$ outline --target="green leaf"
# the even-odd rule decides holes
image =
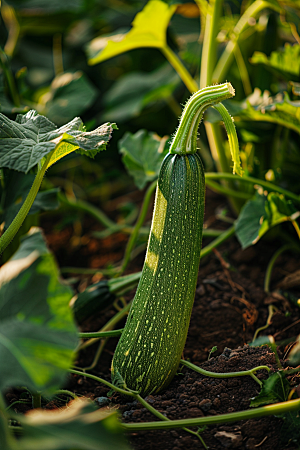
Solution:
[[[300,411],[292,411],[285,414],[279,415],[283,420],[283,424],[280,431],[280,441],[284,446],[292,442],[300,444]]]
[[[54,389],[62,385],[68,370],[72,363],[78,339],[69,304],[73,294],[70,288],[60,282],[58,270],[53,256],[46,247],[40,233],[37,232],[26,237],[23,241],[18,251],[9,262],[2,266],[0,273],[0,360],[6,362],[0,366],[0,391],[9,386],[24,385],[33,390],[38,391],[43,390],[51,393]]]
[[[35,13],[39,15],[43,14],[56,13],[65,11],[78,12],[82,8],[83,4],[83,0],[63,0],[65,1],[57,0],[53,0],[50,2],[43,0],[9,0],[5,2],[12,6],[16,9],[20,9],[26,12],[31,15]]]
[[[82,114],[85,110],[91,106],[97,97],[97,90],[88,79],[84,73],[78,71],[74,73],[66,72],[55,77],[50,87],[50,91],[44,94],[39,100],[39,105],[45,115],[52,121],[58,124],[62,124],[70,120],[75,116]]]
[[[250,406],[253,407],[258,407],[263,405],[268,404],[286,401],[288,397],[290,389],[290,385],[286,378],[284,371],[279,371],[269,376],[268,380],[262,380],[262,388],[260,393],[251,401]]]
[[[126,133],[123,138],[119,142],[119,151],[123,156],[122,160],[125,165],[128,172],[134,179],[136,186],[141,190],[147,183],[147,182],[155,180],[158,176],[158,175],[162,161],[167,153],[166,138],[161,138],[154,133],[150,133],[148,134],[146,130],[139,130],[136,134]]]
[[[180,81],[179,77],[169,64],[165,64],[157,70],[148,73],[144,72],[132,72],[125,75],[115,82],[112,88],[105,94],[104,99],[106,110],[103,116],[104,121],[112,118],[118,122],[125,121],[136,116],[148,105],[155,102],[167,99],[172,95],[176,87]]]
[[[99,151],[104,150],[108,141],[111,137],[112,129],[116,128],[115,124],[105,124],[90,132],[85,132],[83,123],[80,118],[76,118],[67,124],[59,128],[45,117],[40,115],[36,111],[32,110],[24,115],[18,115],[15,122],[0,113],[0,168],[6,167],[26,173],[37,164],[51,151],[55,150],[49,163],[49,166],[68,154],[75,150],[80,153],[92,157]]]
[[[282,72],[288,76],[293,75],[298,79],[300,74],[300,45],[296,44],[292,45],[287,42],[283,48],[277,51],[273,51],[269,57],[261,52],[255,52],[250,60],[251,64],[262,64],[267,67],[278,70]]]
[[[294,222],[300,214],[296,209],[291,201],[286,199],[282,194],[271,192],[267,196],[263,193],[256,192],[254,198],[249,200],[242,209],[235,225],[236,235],[243,248],[244,249],[251,245],[253,245],[271,228],[285,221],[292,221],[297,231],[297,226]]]
[[[117,414],[97,409],[96,405],[90,401],[78,399],[69,403],[65,408],[55,411],[49,411],[35,410],[24,416],[18,418],[22,426],[22,436],[20,439],[20,450],[30,450],[39,448],[45,450],[72,450],[76,449],[85,450],[129,450],[130,448],[126,443],[120,423]]]
[[[300,134],[300,117],[299,113],[300,101],[291,101],[287,93],[282,94],[280,93],[274,97],[270,97],[268,92],[266,90],[262,95],[260,89],[255,89],[252,95],[246,99],[246,101],[238,105],[232,105],[236,112],[230,111],[233,116],[237,115],[241,120],[264,121],[279,124],[291,129]]]
[[[266,91],[262,94],[260,89],[255,88],[254,92],[242,102],[235,102],[234,100],[222,102],[226,107],[231,115],[235,118],[236,124],[238,127],[240,121],[266,122],[278,124],[293,130],[300,134],[300,115],[299,113],[300,101],[291,101],[287,93],[278,93],[275,97],[271,97],[268,91]],[[212,123],[215,123],[219,121],[219,116],[211,107],[206,113],[205,120]]]
[[[96,64],[120,54],[136,48],[147,47],[163,48],[166,44],[166,30],[170,20],[176,9],[176,5],[169,6],[165,2],[158,0],[150,0],[146,5],[143,10],[136,15],[133,21],[131,30],[127,33],[123,35],[118,34],[105,42],[102,37],[94,39],[88,46],[87,50],[89,57],[89,64]]]

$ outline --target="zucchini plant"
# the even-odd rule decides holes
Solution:
[[[177,130],[172,141],[169,152],[163,161],[160,171],[156,193],[155,204],[146,257],[139,285],[123,332],[115,352],[112,364],[112,383],[123,385],[144,395],[158,392],[171,381],[177,370],[185,343],[193,304],[200,259],[204,210],[205,179],[203,166],[197,151],[197,131],[205,109],[234,95],[234,90],[229,82],[202,89],[194,94],[186,104]],[[231,118],[224,107],[223,113]]]

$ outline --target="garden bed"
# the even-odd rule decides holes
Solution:
[[[211,372],[233,372],[247,370],[260,365],[267,365],[273,371],[278,370],[274,354],[269,347],[249,347],[256,329],[266,324],[268,313],[268,307],[271,303],[278,309],[273,316],[271,325],[260,334],[273,336],[276,341],[283,341],[298,335],[300,314],[298,307],[277,293],[273,295],[264,293],[263,285],[266,267],[276,248],[263,241],[243,251],[235,238],[231,238],[201,262],[194,306],[183,358]],[[258,395],[260,388],[250,376],[226,379],[215,379],[198,374],[185,367],[181,367],[169,387],[160,394],[146,397],[149,403],[172,420],[177,419],[210,416],[249,409],[250,399]],[[214,449],[237,448],[250,450],[258,448],[263,450],[288,448],[281,441],[282,419],[271,416],[263,418],[209,427],[201,434],[207,446]],[[108,388],[86,377],[71,375],[67,388],[78,394],[94,399],[100,398],[100,405],[106,410],[117,409],[126,423],[158,420],[133,399],[115,394],[108,400],[102,399],[108,394]],[[147,431],[135,432],[127,436],[133,449],[187,449],[202,448],[200,441],[180,428],[168,431]],[[273,269],[271,287],[275,290],[277,284],[285,275],[299,270],[299,261],[291,254],[283,253]],[[110,365],[117,338],[113,338],[108,341],[96,366],[88,372],[110,381]],[[66,233],[54,242],[53,235],[48,229],[50,240],[62,265],[70,265],[74,257]],[[224,222],[216,220],[215,211],[222,199],[209,191],[207,203],[205,222],[214,227],[224,227]],[[83,322],[81,331],[97,331],[115,314],[115,310],[108,310],[99,317]],[[122,245],[126,240],[119,235],[118,239],[107,238],[102,244],[112,260],[122,253]],[[90,366],[94,359],[98,343],[82,351],[75,366],[82,368]],[[83,246],[76,250],[81,255],[80,266],[85,267],[84,259],[93,260],[93,252],[87,253],[87,247]],[[291,344],[278,346],[278,352],[284,368]],[[129,267],[129,272],[141,270],[144,255],[140,255]],[[257,375],[259,379],[267,378],[267,371],[259,371]],[[290,377],[291,386],[299,384],[298,377]],[[208,361],[210,351],[214,346],[218,347]],[[45,406],[50,409],[58,405],[52,402]],[[81,283],[88,284],[92,280],[82,278]],[[130,300],[134,294],[133,290],[125,299]],[[290,445],[290,449],[297,448]]]

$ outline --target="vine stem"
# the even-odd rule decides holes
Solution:
[[[235,197],[241,199],[248,200],[253,197],[250,193],[238,191],[232,189],[215,182],[209,179],[206,179],[206,185],[208,186],[214,191],[221,194],[227,195],[231,197]]]
[[[0,239],[0,253],[1,255],[7,246],[8,246],[15,236],[20,228],[30,210],[38,192],[52,155],[56,149],[53,149],[47,156],[43,165],[37,174],[35,178],[31,188],[23,204],[18,213],[8,228],[3,234]]]
[[[209,180],[210,179],[214,180],[215,179],[220,179],[237,180],[240,182],[246,182],[264,187],[269,191],[274,191],[282,194],[287,197],[292,199],[299,203],[300,201],[300,196],[297,195],[270,182],[256,178],[244,175],[240,178],[233,174],[220,172],[220,173],[209,172],[205,174],[205,178]]]
[[[173,67],[180,77],[186,86],[188,90],[192,93],[197,91],[199,88],[196,82],[191,76],[190,74],[181,61],[173,51],[166,45],[161,48],[162,52],[166,58]]]
[[[128,304],[117,313],[113,316],[99,332],[109,331],[121,320],[126,316],[131,306],[132,301],[128,303]],[[86,342],[80,345],[79,346],[77,350],[81,350],[91,345],[99,339],[100,338],[94,338],[90,339]]]
[[[149,207],[149,205],[157,184],[157,179],[151,183],[146,192],[138,219],[131,235],[128,241],[125,251],[124,258],[122,264],[121,269],[119,274],[123,273],[129,263],[132,250],[136,242],[139,232],[139,231],[143,224],[145,220]]]
[[[158,418],[169,423],[173,422],[157,410],[141,397],[138,392],[130,390],[120,388],[105,380],[99,377],[83,372],[76,370],[70,369],[69,372],[75,374],[90,378],[103,384],[117,392],[121,394],[133,397],[143,405],[147,410],[153,414]],[[195,432],[191,430],[184,428],[184,430],[198,437],[206,449],[208,449],[198,432]]]
[[[112,232],[119,231],[124,227],[117,224],[110,220],[103,211],[91,204],[83,200],[75,199],[76,200],[71,200],[61,193],[59,191],[58,196],[59,201],[68,207],[75,209],[80,210],[87,213],[93,217]]]
[[[275,10],[276,12],[280,12],[280,8],[279,8],[274,4],[261,0],[256,0],[249,6],[241,17],[238,22],[234,28],[232,35],[233,36],[226,46],[224,51],[219,59],[214,71],[212,75],[212,79],[209,81],[218,82],[223,80],[226,76],[226,74],[233,60],[235,51],[241,34],[249,25],[249,21],[252,17],[256,17],[261,10],[268,8]]]
[[[255,376],[255,372],[259,370],[266,370],[270,373],[270,368],[267,366],[258,366],[254,368],[249,370],[236,372],[226,373],[219,373],[208,371],[197,366],[187,361],[183,360],[179,361],[187,367],[203,375],[215,378],[228,378],[244,376],[250,376],[261,386],[262,386],[262,382]]]
[[[270,284],[271,276],[273,268],[274,265],[279,256],[285,251],[290,250],[295,250],[295,245],[291,244],[286,244],[277,250],[274,254],[269,262],[269,263],[266,270],[264,284],[264,288],[265,292],[269,293],[270,291]]]
[[[243,420],[254,419],[261,417],[272,415],[277,415],[299,410],[300,406],[300,399],[296,399],[288,401],[265,406],[253,409],[254,410],[247,410],[214,416],[186,419],[181,419],[163,422],[147,422],[135,424],[126,424],[122,423],[122,427],[128,432],[137,431],[142,431],[154,429],[165,429],[180,428],[190,426],[197,426],[212,425]]]
[[[201,252],[201,258],[202,258],[212,252],[213,249],[220,245],[229,238],[235,233],[235,227],[234,225],[230,227],[218,237],[209,244],[202,249]]]
[[[101,339],[105,339],[109,337],[114,337],[118,336],[122,334],[123,329],[118,329],[116,330],[107,331],[101,332],[88,332],[78,333],[78,337],[82,339],[96,338]]]

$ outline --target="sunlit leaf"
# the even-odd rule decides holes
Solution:
[[[146,5],[143,10],[136,15],[132,24],[132,29],[124,35],[119,34],[114,38],[110,38],[104,43],[102,37],[94,39],[89,45],[87,49],[89,57],[88,64],[96,64],[120,54],[136,48],[147,47],[163,48],[166,43],[166,30],[170,20],[176,9],[176,5],[169,5],[162,1],[158,0],[150,0]]]
[[[262,64],[270,68],[278,70],[288,75],[288,76],[293,75],[298,79],[300,72],[300,45],[296,44],[292,45],[287,42],[283,48],[277,51],[273,51],[269,57],[261,52],[255,52],[250,60],[251,63],[256,64]]]
[[[50,91],[44,94],[39,100],[39,104],[44,114],[54,123],[61,124],[71,120],[75,116],[80,115],[88,108],[92,105],[97,95],[97,90],[83,73],[78,71],[73,73],[69,72],[64,73],[55,77],[50,87]]]
[[[126,443],[117,414],[107,411],[99,410],[95,404],[85,399],[78,399],[71,402],[64,408],[52,411],[34,410],[22,417],[18,418],[22,426],[22,436],[20,440],[20,450],[30,450],[39,448],[45,450],[71,450],[75,449],[86,450],[129,450],[129,446]]]
[[[48,154],[55,149],[50,161],[49,166],[68,154],[75,150],[80,153],[93,157],[98,152],[105,149],[107,143],[111,137],[112,130],[116,128],[115,124],[105,124],[90,132],[85,132],[83,123],[80,118],[76,118],[67,124],[59,128],[45,117],[40,115],[36,111],[32,110],[24,115],[18,115],[15,121],[9,119],[0,112],[0,167],[5,167],[27,173],[32,168]]]
[[[146,130],[139,130],[136,134],[126,133],[123,138],[119,142],[119,150],[123,157],[122,159],[130,175],[133,176],[136,186],[141,190],[148,182],[157,178],[162,161],[167,152],[166,138],[161,138],[154,133],[150,133],[148,134]]]
[[[285,221],[294,221],[300,214],[296,209],[290,200],[286,200],[282,194],[272,192],[268,194],[257,192],[254,197],[247,202],[241,211],[235,225],[236,235],[243,248],[244,249],[251,245],[255,244],[269,229]]]
[[[69,306],[69,302],[73,295],[72,290],[59,280],[59,274],[54,258],[45,245],[40,233],[36,232],[25,237],[18,251],[9,262],[2,266],[0,273],[0,360],[6,363],[0,365],[0,390],[9,386],[24,385],[33,390],[45,390],[52,391],[63,383],[68,369],[72,363],[78,339],[72,315]]]

